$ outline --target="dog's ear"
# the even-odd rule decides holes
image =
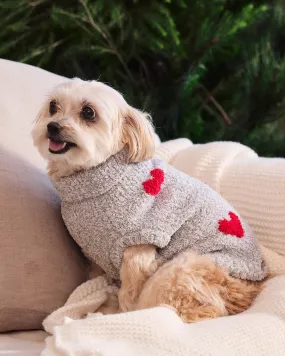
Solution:
[[[124,118],[123,131],[123,136],[124,142],[128,148],[128,162],[139,162],[150,159],[152,158],[155,152],[155,136],[154,129],[152,124],[150,115],[142,112],[134,108],[129,107],[127,113]]]

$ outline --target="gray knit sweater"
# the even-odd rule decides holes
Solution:
[[[129,246],[140,244],[153,244],[157,246],[159,254],[167,260],[184,250],[190,249],[202,255],[208,255],[221,267],[227,269],[232,276],[255,281],[265,278],[265,265],[258,247],[250,229],[233,208],[220,196],[205,184],[175,169],[158,159],[154,159],[140,163],[126,164],[124,149],[99,166],[65,177],[53,182],[62,200],[62,215],[69,232],[89,259],[94,261],[112,277],[118,280],[124,249]]]

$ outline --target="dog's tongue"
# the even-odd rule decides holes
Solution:
[[[49,149],[51,149],[53,151],[59,151],[65,147],[66,143],[64,142],[57,142],[50,140],[48,140],[49,144]]]

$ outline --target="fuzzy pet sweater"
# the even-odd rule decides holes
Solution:
[[[100,277],[87,282],[77,288],[64,306],[49,316],[44,323],[45,329],[53,334],[48,340],[42,356],[81,356],[85,354],[96,355],[100,354],[109,355],[173,356],[198,355],[218,356],[223,355],[240,356],[285,355],[285,276],[279,276],[268,281],[263,290],[249,310],[242,314],[205,321],[200,323],[184,324],[174,312],[165,308],[158,308],[114,315],[93,314],[107,298],[108,294],[112,293],[111,286]],[[237,143],[229,142],[217,142],[199,145],[193,145],[187,138],[162,143],[157,151],[157,155],[180,170],[205,182],[228,199],[241,213],[247,220],[262,244],[262,253],[268,266],[269,273],[280,275],[285,273],[285,215],[285,160],[276,158],[261,158],[249,148]],[[84,318],[87,313],[92,313],[88,319],[74,320]]]
[[[250,229],[233,208],[220,196],[205,184],[171,167],[158,158],[140,163],[126,164],[126,152],[123,150],[99,166],[59,179],[54,184],[62,200],[62,216],[71,235],[80,246],[87,257],[98,264],[111,278],[118,279],[124,250],[129,246],[141,244],[152,244],[158,247],[159,254],[167,261],[180,252],[189,249],[203,255],[208,255],[221,267],[227,269],[232,276],[250,280],[262,280],[265,276],[265,266],[261,254]]]

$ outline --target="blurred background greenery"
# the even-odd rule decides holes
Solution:
[[[284,1],[204,0],[131,0],[1,0],[0,5],[0,57],[31,64],[68,77],[78,76],[84,79],[100,79],[122,92],[132,105],[148,111],[152,114],[158,133],[163,140],[179,137],[188,137],[195,142],[204,142],[216,140],[233,140],[247,144],[265,156],[285,156],[285,12]]]

